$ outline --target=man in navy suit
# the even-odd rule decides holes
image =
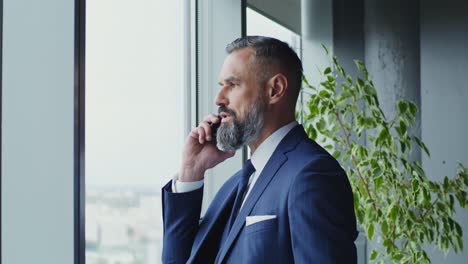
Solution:
[[[346,174],[335,159],[316,143],[308,138],[302,126],[295,121],[295,108],[301,85],[302,63],[294,51],[285,43],[272,38],[256,36],[250,36],[233,41],[226,49],[228,53],[219,76],[220,89],[214,102],[219,106],[218,115],[208,115],[189,135],[184,147],[181,167],[177,176],[163,188],[163,210],[164,230],[163,263],[356,263],[357,259],[354,241],[357,236],[355,215],[353,205],[353,195]],[[234,151],[248,144],[252,158],[221,187],[200,221],[204,172],[234,155]],[[220,124],[215,137],[210,124]]]

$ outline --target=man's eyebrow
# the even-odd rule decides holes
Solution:
[[[239,78],[232,76],[229,77],[225,79],[224,80],[225,84],[227,82],[231,82],[231,83],[235,82],[239,82],[240,80]],[[218,82],[218,83],[221,87],[223,84],[222,82]]]

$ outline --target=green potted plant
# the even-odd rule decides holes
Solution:
[[[386,261],[401,263],[431,263],[424,246],[434,245],[446,254],[451,248],[456,252],[463,250],[463,231],[460,225],[454,218],[456,202],[464,209],[467,204],[468,171],[460,162],[457,174],[450,178],[446,176],[441,182],[430,180],[419,162],[408,159],[410,151],[415,148],[421,148],[424,154],[430,156],[429,150],[420,138],[410,133],[418,109],[414,103],[406,100],[397,101],[395,117],[386,117],[379,105],[379,99],[375,88],[363,63],[357,60],[355,62],[359,72],[358,76],[347,75],[335,56],[331,56],[324,46],[326,54],[330,57],[330,66],[324,69],[321,82],[316,86],[312,85],[303,76],[303,95],[307,100],[306,107],[300,107],[296,115],[302,122],[310,138],[316,140],[339,160],[346,171],[353,189],[355,210],[358,223],[365,232],[368,239],[377,245],[368,256],[372,262],[382,263]]]

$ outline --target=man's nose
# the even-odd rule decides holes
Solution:
[[[217,94],[215,98],[215,104],[219,106],[222,105],[228,105],[228,101],[224,94],[223,88],[221,88],[219,92]]]

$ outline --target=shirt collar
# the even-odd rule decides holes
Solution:
[[[263,169],[273,153],[281,141],[291,129],[295,127],[298,123],[294,121],[278,129],[260,144],[254,153],[251,157],[251,161],[256,170],[256,174],[259,175]]]

